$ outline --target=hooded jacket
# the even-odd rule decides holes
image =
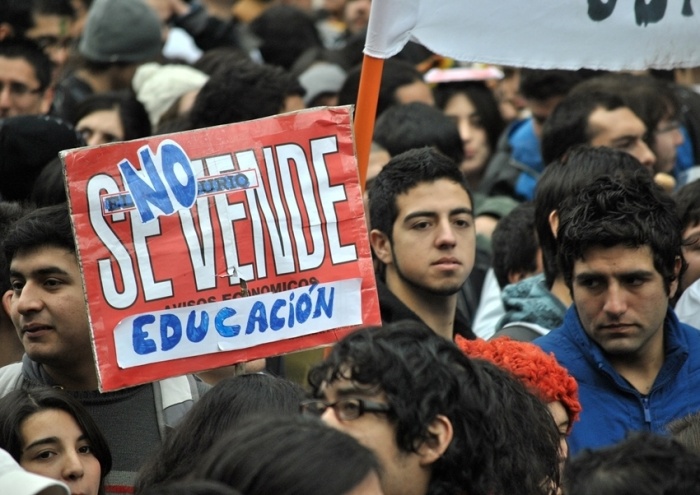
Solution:
[[[504,315],[497,325],[497,329],[501,328],[510,323],[532,323],[551,330],[560,326],[563,322],[567,308],[558,298],[553,295],[547,287],[544,274],[539,274],[524,279],[514,284],[509,285],[504,288],[502,294],[502,299],[505,311]]]
[[[578,422],[574,424],[569,439],[570,455],[574,455],[584,448],[598,448],[623,440],[629,431],[648,431],[665,434],[668,423],[700,410],[700,331],[680,322],[670,307],[664,321],[664,362],[649,393],[645,396],[638,391],[614,369],[599,346],[588,337],[581,325],[576,309],[573,305],[566,313],[564,325],[533,341],[547,352],[553,352],[559,363],[566,368],[579,384],[579,398],[583,409]]]

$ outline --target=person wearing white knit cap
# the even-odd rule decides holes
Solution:
[[[58,481],[39,475],[28,472],[21,468],[7,451],[0,449],[0,493],[4,494],[21,495],[70,495],[70,490],[66,485]]]
[[[144,106],[148,112],[152,127],[156,128],[164,114],[185,96],[191,104],[194,100],[194,96],[208,80],[209,76],[202,72],[186,65],[175,64],[169,65],[160,65],[156,63],[147,63],[138,68],[132,81],[132,85],[138,99]]]

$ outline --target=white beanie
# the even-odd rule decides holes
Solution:
[[[339,66],[335,64],[323,62],[319,62],[312,65],[301,74],[298,78],[299,82],[306,91],[304,98],[304,102],[308,105],[318,96],[325,93],[338,93],[344,83],[346,76],[345,71]]]
[[[134,76],[132,84],[138,100],[142,103],[148,112],[151,125],[155,128],[158,124],[163,114],[183,95],[191,91],[199,89],[208,81],[209,76],[202,72],[186,65],[160,65],[156,63],[147,63],[139,67]]]
[[[0,448],[0,493],[4,494],[21,495],[70,495],[70,491],[68,487],[61,482],[42,476],[28,472],[19,466],[9,453]]]

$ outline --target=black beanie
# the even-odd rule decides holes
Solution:
[[[35,180],[45,165],[58,156],[60,151],[86,145],[84,141],[71,125],[60,119],[48,116],[38,115],[13,117],[0,120],[0,197],[4,200],[15,200],[19,201],[28,199]]]

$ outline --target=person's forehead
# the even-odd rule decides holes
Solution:
[[[470,197],[466,190],[458,183],[448,179],[443,178],[428,182],[421,182],[396,197],[396,204],[399,211],[399,215],[406,214],[415,209],[423,210],[427,207],[436,211],[441,210],[452,210],[456,208],[465,208],[471,210],[472,206]]]
[[[72,20],[69,16],[63,16],[56,14],[34,13],[33,18],[34,22],[34,26],[27,31],[27,36],[31,37],[46,36],[50,35],[60,37],[68,34]]]
[[[63,247],[48,245],[33,248],[20,250],[15,253],[10,263],[10,268],[12,272],[30,273],[34,271],[49,267],[55,267],[63,269],[68,272],[78,270],[79,272],[79,267],[76,254],[68,249]]]
[[[629,107],[621,107],[611,110],[600,107],[592,112],[589,116],[588,123],[590,129],[593,135],[609,134],[613,137],[624,134],[628,134],[641,135],[645,133],[646,129],[645,125]]]
[[[574,260],[574,274],[595,270],[597,268],[603,268],[608,269],[613,272],[617,271],[622,272],[628,271],[632,269],[652,269],[656,271],[654,267],[654,259],[652,248],[647,244],[635,247],[620,244],[613,246],[594,245],[584,251],[582,257]]]
[[[339,398],[346,397],[385,398],[384,393],[378,385],[360,383],[352,379],[350,371],[341,367],[341,371],[340,376],[334,378],[323,382],[320,388],[320,392],[329,399],[335,400]]]
[[[20,57],[12,58],[0,55],[0,79],[5,80],[23,82],[23,83],[32,82],[38,83],[38,81],[34,67],[25,59]]]

